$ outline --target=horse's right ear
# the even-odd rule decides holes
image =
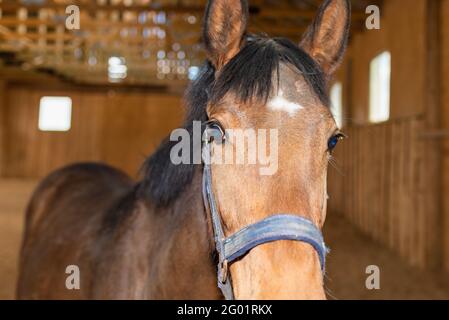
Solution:
[[[247,0],[209,0],[206,10],[203,32],[203,38],[208,59],[210,60],[217,70],[219,70],[240,51],[247,28],[249,12]]]

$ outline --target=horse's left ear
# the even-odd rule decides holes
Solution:
[[[208,58],[218,71],[240,51],[247,28],[249,12],[247,0],[209,0],[207,7],[203,30],[203,38]]]
[[[321,6],[319,10],[318,15],[313,23],[306,32],[300,45],[308,53],[319,63],[326,74],[330,75],[335,71],[342,59],[348,42],[351,17],[351,4],[349,0],[326,0]]]

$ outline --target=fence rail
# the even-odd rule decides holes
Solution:
[[[329,187],[330,200],[329,205],[331,214],[337,212],[342,214],[366,234],[395,251],[412,265],[424,268],[432,268],[438,264],[439,255],[438,238],[439,233],[438,186],[437,181],[432,181],[432,163],[426,161],[430,152],[434,152],[428,139],[423,139],[419,136],[425,131],[425,121],[418,117],[414,117],[376,125],[350,127],[345,131],[350,138],[340,145],[334,158],[339,170],[330,168]]]

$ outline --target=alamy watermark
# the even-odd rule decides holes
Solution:
[[[365,285],[368,290],[379,290],[381,289],[380,284],[380,268],[375,265],[371,265],[366,268],[366,274],[369,275],[366,280]]]
[[[171,150],[170,156],[171,162],[175,165],[179,165],[183,164],[187,165],[204,163],[216,165],[249,165],[258,166],[260,175],[269,176],[276,174],[278,170],[279,154],[279,142],[277,129],[229,129],[225,131],[226,142],[219,144],[214,144],[212,153],[203,152],[203,142],[208,134],[202,131],[202,123],[196,120],[193,124],[193,135],[187,129],[177,129],[173,131],[170,137],[170,141],[178,143]]]
[[[66,267],[65,273],[68,274],[67,279],[66,277],[65,285],[68,290],[80,290],[80,270],[78,266],[74,265],[70,265]]]
[[[67,16],[65,21],[65,25],[68,30],[80,30],[81,25],[80,16],[80,9],[78,5],[70,5],[66,7],[65,12]],[[365,22],[365,25],[368,30],[380,30],[380,10],[379,6],[375,5],[370,5],[366,7],[365,13],[370,16],[368,16]]]
[[[66,8],[65,12],[67,16],[65,21],[65,25],[68,30],[80,30],[81,25],[80,24],[80,8],[76,5],[71,5]]]
[[[369,5],[368,7],[367,5],[365,12],[368,16],[365,22],[365,25],[368,30],[379,30],[380,28],[380,8],[376,5]]]

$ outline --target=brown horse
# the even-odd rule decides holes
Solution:
[[[203,203],[202,176],[203,164],[175,164],[171,159],[171,151],[176,144],[168,138],[144,165],[142,181],[136,185],[124,174],[112,168],[98,164],[81,164],[65,168],[50,175],[37,188],[27,209],[26,228],[21,255],[18,294],[19,299],[219,299],[224,298],[217,287],[216,256],[211,219]],[[343,56],[348,38],[350,15],[350,0],[326,0],[320,8],[317,17],[298,46],[286,39],[251,35],[247,34],[248,6],[246,0],[211,0],[207,7],[203,33],[208,60],[186,94],[187,116],[185,128],[193,137],[193,121],[213,122],[215,127],[225,132],[229,129],[276,129],[278,133],[278,168],[272,175],[261,175],[258,170],[263,164],[212,164],[212,187],[226,235],[230,235],[247,226],[268,217],[274,212],[293,212],[313,222],[320,229],[325,221],[327,196],[326,185],[328,160],[341,135],[328,108],[327,83]],[[255,248],[229,268],[235,299],[324,299],[323,277],[318,254],[309,244],[284,240],[264,244]],[[66,268],[72,265],[79,267],[80,289],[70,290],[66,287]],[[219,146],[230,151],[238,151],[233,141],[225,141]],[[218,150],[218,142],[211,145],[213,153]]]

